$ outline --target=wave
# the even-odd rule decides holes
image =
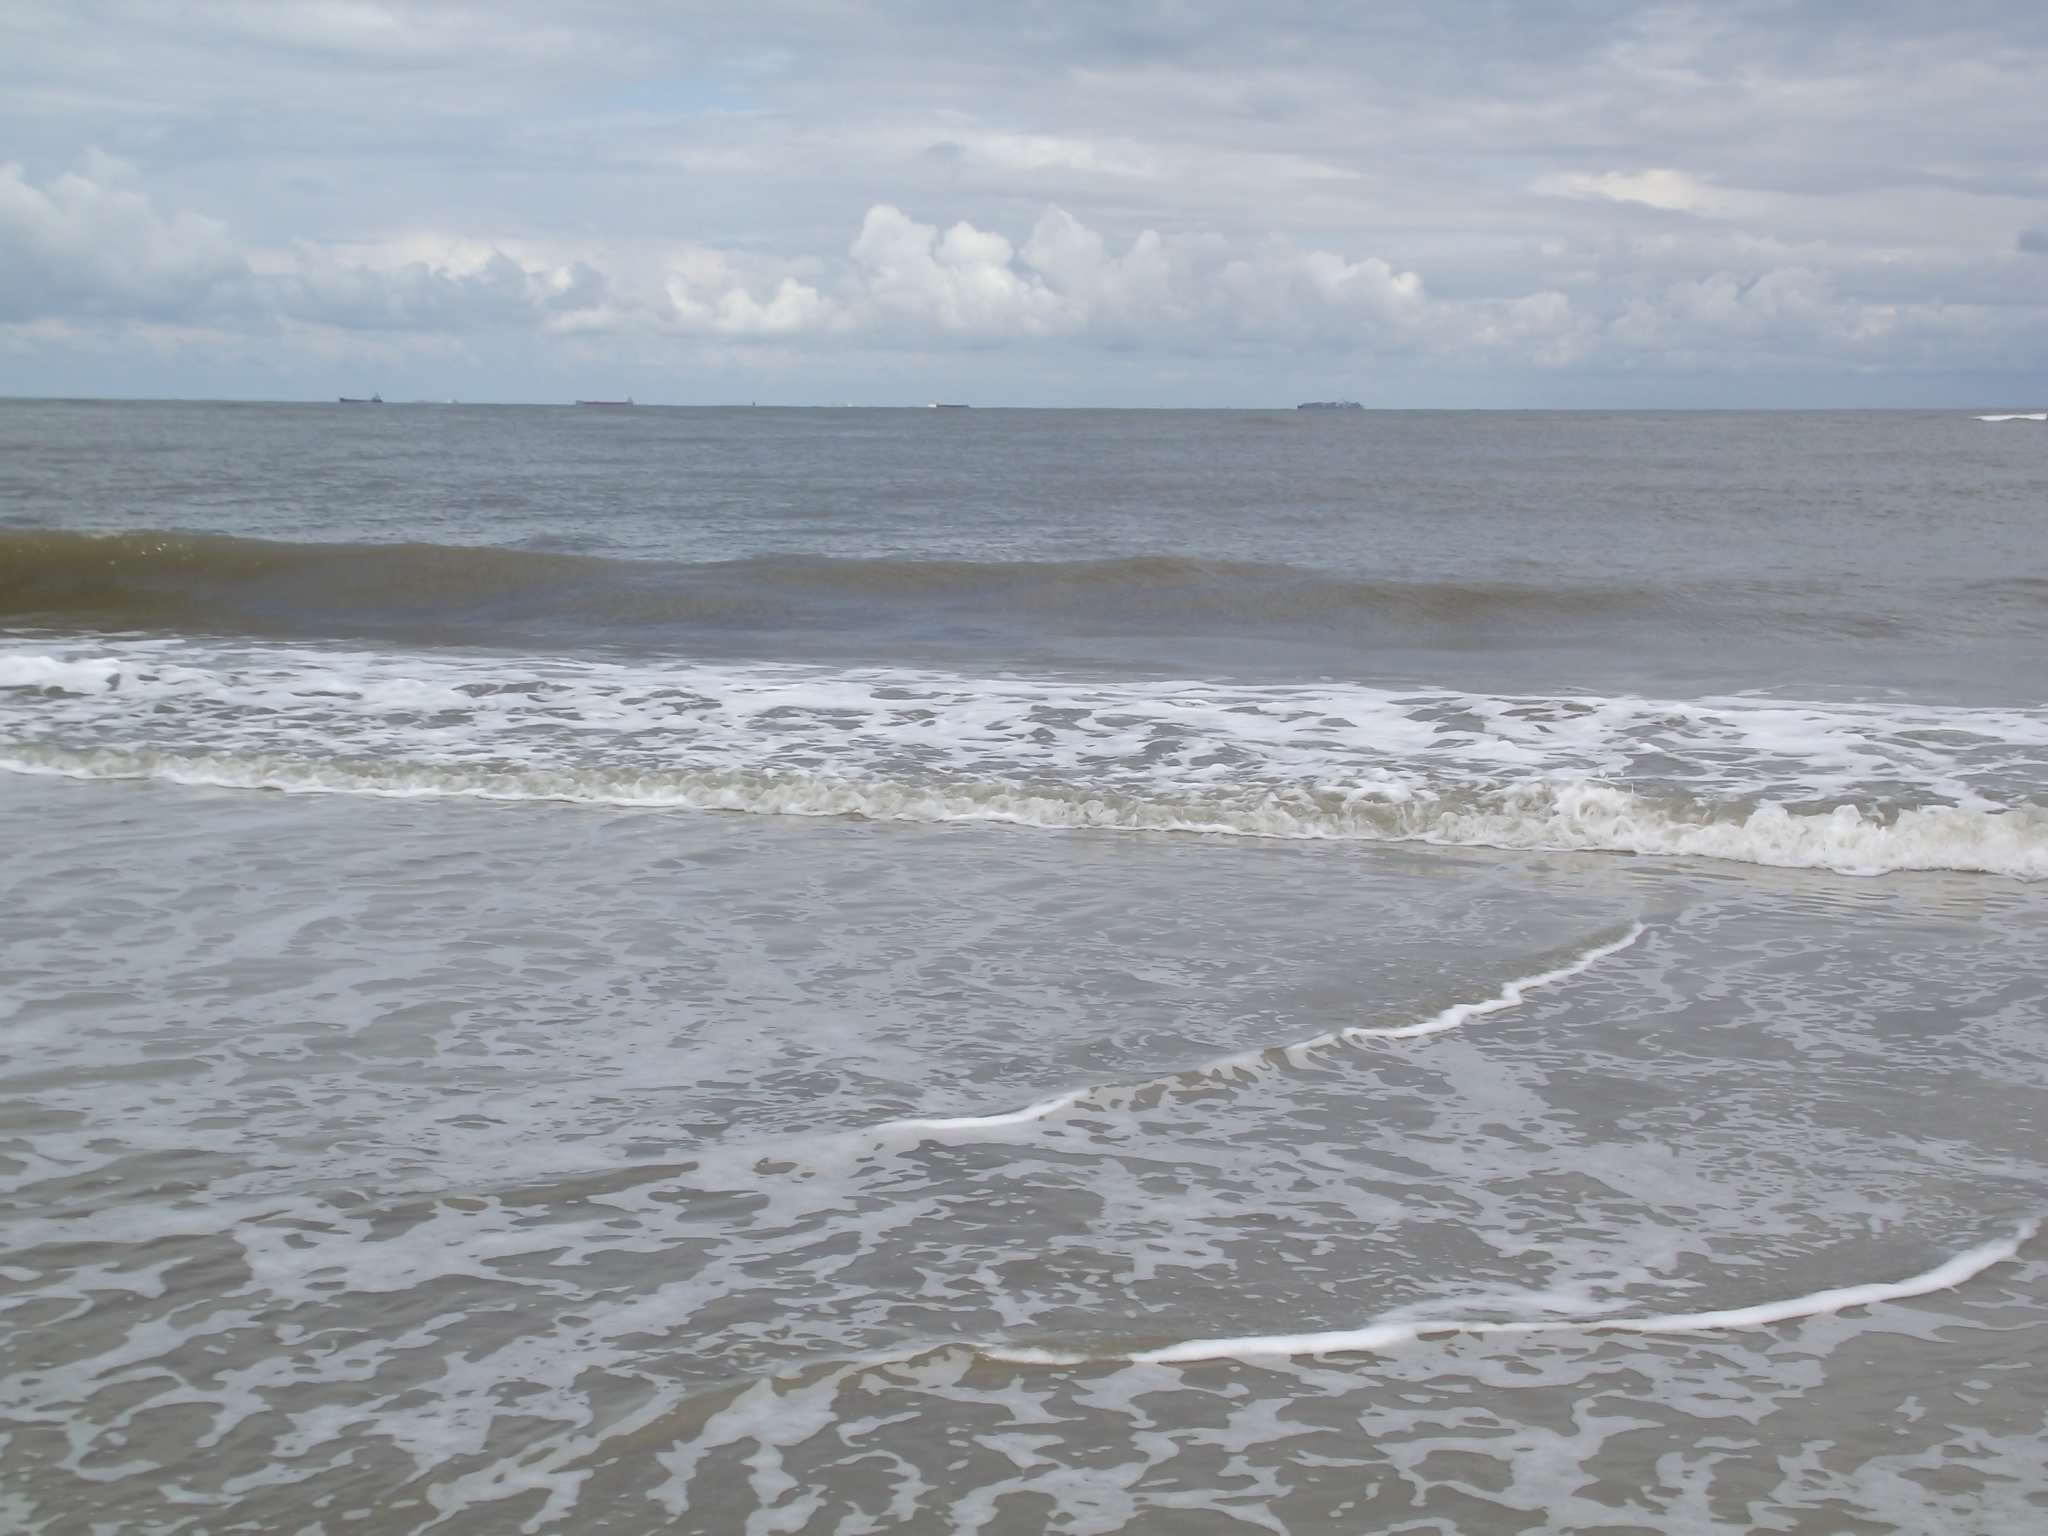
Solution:
[[[1140,1083],[1087,1086],[1055,1095],[1016,1110],[943,1117],[911,1117],[883,1122],[855,1135],[862,1140],[884,1142],[905,1136],[919,1139],[965,1133],[970,1136],[1040,1123],[1082,1104],[1122,1102],[1145,1090],[1162,1090],[1246,1076],[1304,1064],[1314,1053],[1335,1046],[1418,1039],[1460,1028],[1474,1019],[1520,1007],[1530,992],[1553,986],[1589,971],[1601,961],[1632,947],[1648,932],[1642,923],[1632,923],[1620,936],[1594,946],[1549,969],[1509,981],[1490,996],[1475,1002],[1452,1004],[1423,1020],[1398,1026],[1347,1026],[1286,1044],[1237,1053]]]
[[[1662,802],[1610,785],[1557,779],[1420,803],[1368,803],[1332,810],[1276,791],[1230,799],[1146,799],[1081,787],[1026,790],[1000,784],[895,782],[826,774],[679,770],[614,774],[600,769],[470,768],[418,763],[105,749],[77,750],[19,742],[0,746],[0,771],[85,779],[143,779],[214,788],[506,802],[545,801],[636,809],[677,809],[938,824],[980,822],[1039,828],[1191,833],[1291,840],[1414,843],[1520,850],[1609,852],[1714,859],[1860,875],[1938,869],[2048,879],[2048,812],[2036,807],[1992,813],[1950,807],[1904,809],[1886,821],[1851,807],[1803,815],[1769,803],[1734,818],[1722,807]]]
[[[825,607],[906,602],[1001,607],[1044,614],[1121,613],[1131,618],[1296,620],[1374,612],[1455,624],[1514,609],[1564,616],[1587,609],[1645,606],[1654,595],[1491,585],[1406,584],[1344,579],[1278,566],[1148,556],[1052,562],[984,562],[782,556],[704,563],[637,561],[480,546],[293,544],[216,535],[149,532],[103,534],[46,531],[0,534],[0,619],[17,623],[83,621],[104,629],[137,628],[232,633],[373,632],[435,623],[480,625],[517,618],[582,618],[626,626],[697,622],[778,624]]]
[[[109,534],[35,531],[0,533],[0,622],[68,627],[230,634],[375,633],[436,623],[486,622],[494,612],[544,612],[603,582],[608,570],[620,564],[585,557],[483,547],[285,543],[217,535],[142,531]]]
[[[1000,622],[1034,633],[1278,635],[1354,642],[1419,642],[1460,648],[1629,627],[1751,635],[1759,631],[1871,640],[1937,630],[1999,635],[2048,631],[2048,583],[2025,578],[1965,583],[1946,601],[1884,606],[1875,592],[1796,582],[1615,585],[1387,580],[1268,564],[1147,556],[1065,561],[975,561],[779,556],[701,563],[621,559],[485,546],[291,543],[178,532],[0,531],[0,624],[67,631],[487,641],[545,634],[624,644],[674,642],[691,635],[807,631],[928,635],[936,625],[958,633]]]
[[[515,801],[1314,839],[1630,852],[1861,872],[1938,868],[2048,878],[2048,711],[1735,699],[1680,701],[1594,696],[1518,697],[1344,684],[1254,686],[742,664],[646,664],[130,638],[77,647],[0,648],[0,766],[19,772],[298,792]]]
[[[1455,1334],[1487,1336],[1567,1332],[1672,1335],[1756,1327],[1775,1322],[1835,1314],[1848,1308],[1922,1296],[1954,1289],[1999,1264],[2011,1261],[2039,1230],[2038,1220],[2022,1221],[2011,1235],[1982,1243],[1921,1274],[1897,1281],[1863,1283],[1745,1307],[1647,1317],[1560,1318],[1510,1322],[1469,1320],[1443,1316],[1397,1316],[1354,1329],[1291,1335],[1259,1335],[1191,1341],[1118,1357],[1139,1364],[1175,1364],[1227,1358],[1246,1359],[1350,1353],[1378,1353],[1428,1337]],[[1081,1364],[1101,1357],[1061,1351],[993,1348],[985,1351],[992,1358],[1024,1364]]]

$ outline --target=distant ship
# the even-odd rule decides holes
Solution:
[[[339,397],[339,403],[350,404],[383,404],[380,394],[374,394],[366,399],[354,397]]]
[[[1324,401],[1306,402],[1298,405],[1296,410],[1337,411],[1361,411],[1365,408],[1358,402],[1346,400]]]
[[[2020,413],[1981,415],[1976,419],[1988,422],[2001,422],[2018,420],[2039,421],[2048,422],[2048,412]]]
[[[937,409],[969,409],[970,407],[965,403],[930,402],[928,408]]]
[[[634,400],[630,396],[621,400],[578,399],[575,404],[580,407],[615,408],[625,408],[634,406]]]

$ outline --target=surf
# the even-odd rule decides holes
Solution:
[[[514,802],[1225,836],[1628,853],[1876,874],[1918,868],[2048,877],[2048,813],[2033,796],[2048,759],[2048,710],[1760,699],[1661,700],[1608,695],[1519,696],[1336,683],[1270,685],[760,663],[646,662],[110,637],[85,646],[0,647],[0,766],[17,773],[284,792]]]

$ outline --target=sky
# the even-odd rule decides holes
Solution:
[[[1605,0],[1019,0],[1008,5],[810,0],[0,0],[0,395],[529,401],[629,396],[650,403],[1266,406],[1337,397],[1385,407],[2037,406],[2048,399],[2048,7],[2037,0],[1727,0],[1710,6]]]

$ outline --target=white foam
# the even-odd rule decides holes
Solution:
[[[1096,1090],[1080,1089],[1053,1096],[1017,1110],[990,1114],[932,1118],[907,1118],[884,1122],[873,1128],[873,1133],[886,1136],[895,1133],[981,1131],[1037,1123],[1080,1103]]]
[[[1289,1056],[1341,1041],[1360,1043],[1374,1039],[1415,1039],[1458,1028],[1473,1019],[1520,1006],[1529,992],[1556,984],[1586,972],[1601,961],[1633,946],[1647,931],[1642,923],[1633,923],[1621,937],[1588,950],[1567,964],[1507,983],[1495,996],[1473,1003],[1454,1004],[1430,1018],[1414,1024],[1382,1028],[1351,1027],[1287,1047]]]
[[[1622,1332],[1640,1334],[1677,1334],[1758,1327],[1773,1322],[1833,1314],[1848,1308],[1931,1294],[1960,1286],[1993,1266],[2015,1258],[2023,1244],[2038,1232],[2039,1222],[2028,1219],[2011,1235],[1973,1247],[1931,1270],[1898,1282],[1876,1282],[1830,1289],[1795,1298],[1741,1308],[1640,1318],[1563,1319],[1517,1322],[1470,1321],[1451,1318],[1389,1320],[1354,1329],[1289,1335],[1261,1335],[1191,1341],[1121,1357],[1136,1363],[1181,1363],[1212,1359],[1383,1352],[1427,1336],[1454,1333],[1477,1335],[1517,1335],[1556,1332]],[[1029,1350],[1003,1353],[998,1357],[1028,1363],[1077,1363],[1090,1357]]]
[[[1529,992],[1581,975],[1599,962],[1634,945],[1648,930],[1636,922],[1619,938],[1590,949],[1564,965],[1508,982],[1495,994],[1478,1002],[1453,1004],[1419,1023],[1381,1028],[1350,1026],[1273,1048],[1238,1053],[1143,1083],[1078,1089],[1052,1096],[1020,1109],[991,1114],[891,1120],[871,1128],[865,1135],[887,1139],[904,1134],[980,1133],[1041,1122],[1092,1099],[1131,1095],[1147,1088],[1177,1085],[1192,1079],[1236,1077],[1263,1069],[1279,1057],[1299,1066],[1314,1051],[1342,1043],[1361,1044],[1375,1040],[1400,1040],[1420,1038],[1455,1029],[1477,1018],[1522,1005]]]
[[[1640,853],[1868,873],[1937,868],[2048,878],[2048,710],[1594,697],[1517,698],[1334,684],[1256,686],[685,663],[636,665],[459,654],[412,655],[138,639],[102,642],[90,651],[0,650],[0,767],[19,772],[285,791],[724,810],[753,813]]]

